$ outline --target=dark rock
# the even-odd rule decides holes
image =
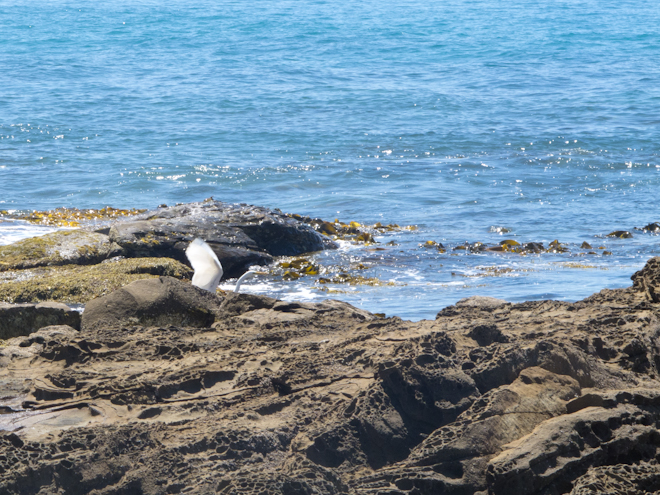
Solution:
[[[21,336],[26,336],[44,327],[52,325],[68,325],[78,330],[80,329],[80,313],[61,303],[46,302],[37,304],[11,304],[0,302],[0,340]]]
[[[523,250],[527,252],[540,253],[544,251],[545,251],[545,249],[542,243],[536,242],[531,242],[523,244]]]
[[[92,300],[86,305],[82,320],[82,330],[86,332],[102,328],[120,328],[130,326],[160,326],[209,327],[215,320],[215,312],[223,299],[216,295],[171,277],[160,277],[155,279],[147,279],[134,282],[106,296]]]
[[[336,248],[336,244],[303,222],[279,212],[255,206],[227,204],[217,201],[206,201],[201,203],[193,203],[160,209],[139,215],[130,221],[117,222],[110,230],[110,238],[124,249],[127,257],[169,257],[186,263],[185,250],[191,240],[198,237],[206,241],[215,252],[223,266],[225,278],[238,277],[252,265],[263,265],[271,262],[274,256],[295,255],[332,248]]]
[[[471,338],[472,338],[481,346],[488,346],[495,342],[499,342],[501,343],[508,342],[508,339],[496,325],[477,325],[466,335]]]
[[[606,235],[608,237],[627,238],[632,238],[633,236],[632,232],[626,231],[614,231]]]
[[[656,222],[653,222],[643,227],[641,230],[649,231],[654,232],[659,232],[660,230],[660,223]]]

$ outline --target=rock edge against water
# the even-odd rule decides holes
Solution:
[[[84,230],[61,231],[20,241],[7,246],[0,246],[0,300],[13,303],[38,302],[48,300],[70,303],[85,303],[93,298],[105,295],[136,280],[166,276],[189,280],[193,275],[185,254],[185,249],[193,239],[199,237],[205,240],[215,252],[223,266],[225,279],[239,277],[253,265],[267,265],[277,256],[293,256],[338,247],[331,239],[315,230],[304,218],[257,206],[229,204],[209,199],[205,201],[161,208],[122,219],[109,226],[94,231]]]
[[[197,493],[390,494],[538,494],[645,493],[660,490],[660,318],[660,258],[653,258],[634,276],[630,289],[604,290],[580,302],[537,301],[514,304],[490,298],[470,298],[440,311],[434,321],[407,322],[397,318],[382,318],[337,301],[309,304],[284,302],[265,297],[232,293],[224,297],[203,293],[188,284],[166,277],[138,282],[95,301],[83,318],[81,332],[67,326],[48,327],[0,348],[0,381],[3,399],[0,440],[0,494],[66,493],[125,494]]]

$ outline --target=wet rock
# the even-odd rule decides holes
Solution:
[[[545,250],[544,246],[542,243],[536,242],[530,242],[523,244],[523,250],[527,252],[538,253],[544,252]]]
[[[184,251],[190,241],[197,237],[202,238],[211,246],[223,266],[226,279],[239,276],[252,265],[262,265],[272,262],[273,256],[296,255],[326,249],[336,248],[336,244],[303,222],[279,212],[255,206],[227,204],[217,201],[206,201],[201,203],[193,203],[172,207],[163,208],[136,216],[133,220],[119,222],[113,225],[109,232],[111,240],[121,246],[129,257],[168,257],[187,263]]]
[[[626,238],[632,238],[633,236],[632,232],[626,231],[614,231],[608,234],[607,233],[607,237]]]
[[[35,304],[11,304],[0,302],[0,340],[21,336],[26,336],[44,327],[52,325],[68,325],[76,329],[80,329],[80,313],[63,304],[50,302]]]
[[[22,240],[6,246],[0,246],[0,272],[3,271],[47,266],[74,265],[86,265],[99,263],[104,260],[123,254],[120,246],[110,240],[108,235],[82,230],[56,232],[37,237]]]
[[[659,232],[660,230],[660,223],[656,222],[654,222],[645,226],[640,230],[643,230],[653,232]]]
[[[101,328],[119,328],[129,326],[164,326],[209,327],[215,320],[214,311],[219,307],[221,299],[216,295],[171,277],[159,277],[155,279],[138,280],[106,296],[92,300],[86,305],[82,320],[82,330],[86,332]]]

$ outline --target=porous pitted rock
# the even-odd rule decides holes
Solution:
[[[274,256],[295,255],[332,248],[336,248],[336,244],[306,224],[279,211],[254,206],[230,204],[210,200],[202,202],[162,208],[139,215],[130,220],[116,223],[109,230],[110,239],[122,247],[128,257],[169,257],[187,263],[185,251],[190,241],[198,237],[206,241],[213,249],[223,266],[225,279],[240,276],[252,265],[263,265],[272,261]]]
[[[191,268],[178,261],[167,258],[143,258],[123,259],[119,257],[110,259],[96,265],[88,266],[69,265],[54,267],[43,267],[1,273],[3,281],[0,285],[0,301],[19,302],[59,301],[66,303],[85,303],[90,300],[108,294],[117,289],[137,280],[166,276],[182,279],[191,279],[193,272]]]
[[[67,325],[54,325],[44,327],[26,336],[15,337],[4,341],[2,346],[0,346],[0,366],[6,366],[12,358],[20,358],[33,357],[41,353],[44,344],[53,340],[70,339],[78,336],[79,330]]]
[[[219,296],[171,277],[160,277],[153,279],[147,279],[134,282],[106,296],[94,299],[87,304],[82,319],[82,330],[86,332],[103,329],[113,329],[136,325],[149,326],[209,327],[215,320],[214,313],[218,308],[222,300]]]
[[[68,325],[80,330],[80,313],[61,303],[48,302],[36,304],[12,304],[0,302],[0,340],[8,339],[20,336],[26,336],[44,327],[52,325]]]
[[[660,453],[660,434],[658,428],[660,392],[647,390],[632,390],[627,392],[610,393],[605,405],[598,407],[588,407],[577,412],[553,418],[539,425],[531,434],[511,443],[506,450],[490,461],[487,474],[489,488],[495,493],[518,493],[522,495],[542,493],[570,493],[576,480],[583,476],[592,468],[602,466],[618,466],[624,459],[634,465],[641,461],[655,460]],[[660,488],[660,480],[656,479],[654,485]]]
[[[0,272],[4,271],[45,266],[55,266],[75,264],[80,265],[96,264],[106,259],[121,255],[122,251],[121,247],[115,243],[111,242],[108,236],[104,234],[82,230],[72,230],[70,231],[60,231],[19,241],[10,245],[0,246]]]
[[[660,257],[654,257],[649,260],[643,269],[635,273],[631,278],[633,281],[633,286],[639,290],[644,291],[648,297],[650,301],[656,303],[660,302]]]
[[[645,495],[651,493],[658,493],[660,489],[660,466],[656,460],[643,461],[633,464],[622,463],[589,468],[586,474],[577,479],[570,493],[574,495],[615,494],[638,495]]]
[[[299,303],[246,294],[229,294],[210,309],[215,321],[175,327],[164,321],[117,327],[102,323],[109,313],[75,336],[52,336],[1,355],[0,382],[7,414],[0,416],[0,493],[197,493],[253,494],[310,493],[365,495],[485,494],[644,493],[660,489],[660,304],[647,294],[659,270],[652,259],[628,289],[605,290],[576,303],[553,301],[481,304],[474,300],[443,309],[433,321],[408,322],[397,318],[382,318],[340,302]],[[119,291],[113,301],[130,306],[130,298]]]

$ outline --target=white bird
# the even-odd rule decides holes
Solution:
[[[221,264],[211,247],[202,239],[196,238],[190,244],[186,250],[186,255],[194,270],[194,274],[192,280],[192,284],[205,290],[215,293],[223,273],[223,269]],[[254,271],[248,271],[239,278],[233,292],[238,292],[241,284],[248,278],[258,274],[267,274],[266,272]]]
[[[194,273],[192,280],[192,284],[205,290],[215,293],[216,289],[223,274],[223,268],[216,255],[207,243],[201,239],[195,238],[190,244],[186,250],[186,255],[192,266]]]

